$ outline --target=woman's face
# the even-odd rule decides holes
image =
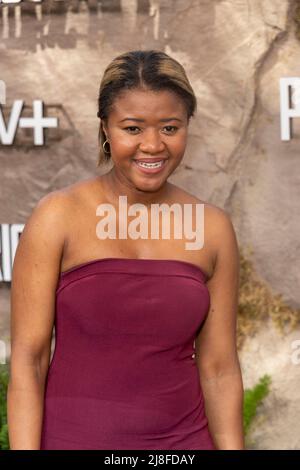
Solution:
[[[186,147],[188,128],[187,112],[183,100],[175,94],[167,90],[161,91],[135,90],[127,90],[116,98],[106,124],[102,120],[103,129],[110,146],[111,155],[114,165],[114,171],[119,178],[128,185],[146,191],[154,191],[159,189],[173,172],[182,160]],[[141,161],[151,163],[152,168],[140,166]],[[152,165],[157,162],[157,168]]]

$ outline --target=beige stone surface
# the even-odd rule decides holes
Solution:
[[[278,450],[282,449],[293,450],[300,449],[299,419],[300,401],[299,387],[300,381],[300,331],[295,331],[286,335],[280,335],[271,322],[265,325],[254,337],[247,339],[242,350],[239,355],[245,389],[254,387],[266,373],[271,377],[270,391],[268,395],[258,407],[257,414],[252,423],[247,440],[247,448],[252,449]]]
[[[169,180],[203,199],[224,208],[231,214],[240,245],[252,246],[254,265],[261,276],[294,307],[300,306],[299,232],[300,228],[299,212],[300,198],[299,146],[300,130],[299,118],[294,120],[294,138],[288,142],[280,141],[279,79],[284,76],[300,76],[300,42],[296,39],[294,17],[297,0],[128,0],[78,1],[62,2],[44,1],[42,6],[25,2],[19,7],[1,7],[0,12],[0,77],[7,85],[6,113],[15,99],[23,99],[30,108],[34,99],[43,99],[49,116],[59,116],[61,132],[49,132],[47,146],[40,148],[26,144],[31,133],[19,133],[15,146],[11,148],[0,146],[0,168],[1,174],[0,215],[1,223],[24,223],[39,199],[47,193],[81,179],[106,171],[97,169],[98,141],[97,97],[100,80],[105,67],[118,54],[131,49],[158,48],[170,54],[184,65],[198,99],[198,111],[191,123],[188,147],[182,163]],[[271,329],[266,328],[255,339],[251,339],[242,357],[246,383],[254,382],[266,369],[274,373],[276,387],[265,404],[266,422],[254,432],[256,448],[299,448],[299,425],[296,418],[299,413],[299,366],[282,365],[290,339],[276,340]],[[0,286],[0,333],[2,340],[9,341],[9,284]],[[256,361],[255,346],[266,353],[263,360]],[[272,347],[278,345],[279,354],[274,354]]]

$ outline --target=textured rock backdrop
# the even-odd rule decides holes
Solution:
[[[178,59],[185,67],[198,99],[198,112],[191,124],[189,141],[185,158],[169,180],[202,198],[231,212],[240,245],[253,248],[253,260],[258,273],[295,308],[300,306],[299,232],[300,186],[299,158],[300,140],[300,119],[295,119],[293,140],[280,141],[279,81],[280,77],[300,77],[300,44],[297,17],[300,6],[299,0],[133,0],[75,1],[45,1],[40,6],[24,2],[19,7],[0,7],[0,77],[7,85],[6,112],[13,100],[23,99],[30,111],[34,98],[45,101],[48,116],[57,116],[60,120],[60,132],[49,131],[46,145],[42,148],[29,145],[32,130],[19,131],[15,145],[11,147],[0,146],[1,187],[0,214],[1,223],[24,223],[36,203],[44,194],[108,169],[96,169],[98,145],[97,93],[103,70],[114,56],[127,50],[158,48]],[[0,286],[1,303],[0,332],[2,340],[9,341],[9,287],[7,283]]]

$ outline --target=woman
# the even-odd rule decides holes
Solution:
[[[105,174],[81,181],[47,195],[40,200],[27,222],[19,242],[13,265],[11,334],[12,340],[11,371],[8,395],[8,421],[11,449],[244,449],[242,418],[243,386],[236,346],[236,319],[239,269],[238,248],[233,225],[225,211],[199,199],[168,181],[182,160],[186,147],[189,121],[196,109],[196,98],[183,68],[177,61],[160,51],[132,51],[116,57],[106,69],[100,87],[98,116],[100,120],[100,162],[112,161],[113,167]],[[204,245],[191,246],[189,232],[181,231],[184,212],[184,223],[198,224],[197,215],[183,211],[186,207],[203,208],[204,226],[197,226],[197,233],[204,228]],[[173,207],[172,219],[173,237],[157,236],[147,223],[151,216],[156,228]],[[54,324],[56,344],[53,358],[49,367],[52,333]],[[152,209],[163,204],[162,216],[152,216]],[[132,218],[140,209],[140,219]],[[124,213],[124,200],[129,213]]]

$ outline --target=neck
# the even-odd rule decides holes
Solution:
[[[155,203],[161,203],[165,201],[170,192],[170,183],[166,182],[158,189],[154,191],[144,191],[137,188],[130,182],[124,178],[115,170],[114,166],[109,172],[104,175],[104,181],[109,192],[109,194],[106,194],[112,203],[118,204],[119,200],[119,196],[127,196],[127,202],[129,205],[133,204],[138,203],[142,204],[148,207]]]

